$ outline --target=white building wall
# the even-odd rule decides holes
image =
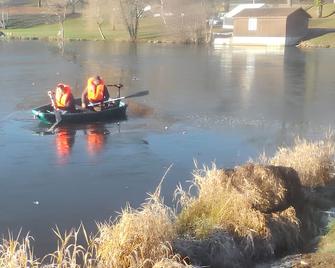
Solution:
[[[232,44],[235,45],[259,45],[272,46],[276,46],[295,45],[300,39],[300,37],[288,37],[290,38],[284,37],[261,37],[233,36],[232,40]]]

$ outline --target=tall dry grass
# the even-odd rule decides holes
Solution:
[[[96,267],[98,263],[96,256],[96,248],[95,237],[88,235],[82,223],[78,228],[74,228],[69,231],[62,234],[57,226],[53,231],[57,238],[57,249],[52,253],[45,256],[42,261],[43,267],[54,268],[78,268],[82,267],[89,268]],[[81,244],[79,241],[80,237],[84,240]]]
[[[39,267],[40,262],[34,257],[33,250],[31,243],[33,239],[28,233],[24,238],[20,238],[20,231],[16,238],[10,233],[8,234],[8,238],[3,238],[0,247],[0,267],[13,268],[23,268],[30,267],[32,268]]]
[[[273,175],[266,167],[258,166],[243,166],[228,172],[213,165],[211,168],[198,169],[194,174],[193,186],[186,192],[180,187],[176,190],[175,195],[181,207],[181,211],[177,218],[176,225],[179,236],[193,237],[196,239],[203,239],[218,231],[227,232],[238,241],[242,250],[247,256],[256,258],[273,255],[291,246],[297,246],[300,238],[299,233],[300,224],[293,207],[284,207],[282,211],[270,213],[265,213],[255,207],[262,205],[266,207],[272,200],[282,200],[284,197],[284,186],[279,183],[278,178],[273,180]],[[274,199],[265,202],[266,198],[270,198]],[[238,187],[234,184],[238,183]]]
[[[176,190],[175,195],[178,202],[181,206],[181,211],[177,218],[177,230],[180,235],[189,235],[198,238],[204,238],[213,232],[217,229],[223,229],[242,237],[258,235],[265,238],[268,236],[268,230],[266,226],[266,220],[262,213],[252,208],[251,204],[247,201],[247,197],[233,187],[231,179],[226,174],[224,170],[218,169],[213,164],[212,168],[205,167],[203,170],[197,169],[194,173],[193,185],[190,191],[186,192],[180,187]],[[195,196],[190,193],[195,190],[197,193]]]
[[[175,228],[173,223],[175,215],[171,209],[164,205],[159,196],[159,190],[152,194],[139,209],[134,209],[129,206],[125,208],[115,222],[109,222],[98,224],[99,234],[97,241],[97,255],[99,259],[99,263],[104,267],[116,267],[120,268],[133,267],[153,267],[154,264],[164,259],[168,259],[174,256],[171,244],[176,235]]]
[[[287,186],[286,179],[281,169],[277,167],[248,164],[241,166],[237,166],[231,174],[231,180],[235,189],[240,193],[242,193],[246,199],[252,206],[254,208],[263,213],[275,212],[288,206],[287,202],[289,192],[290,192]],[[288,179],[294,180],[293,176]],[[296,182],[300,179],[296,178]]]
[[[323,140],[313,142],[305,140],[306,139],[297,138],[291,148],[287,147],[280,147],[272,158],[269,158],[264,155],[260,158],[262,163],[266,164],[270,164],[278,166],[292,167],[294,169],[298,172],[300,179],[302,185],[310,187],[324,186],[332,180],[334,169],[334,161],[335,145],[331,136]]]

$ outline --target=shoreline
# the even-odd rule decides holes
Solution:
[[[107,42],[130,43],[134,43],[165,44],[179,44],[188,45],[213,45],[213,43],[199,43],[188,41],[167,40],[153,39],[146,40],[142,39],[133,42],[128,39],[109,39],[105,40],[97,38],[65,38],[64,41],[67,42]],[[301,42],[295,45],[289,46],[287,47],[295,47],[303,49],[331,48],[335,48],[335,41],[330,41],[332,42],[327,41],[319,42],[319,37],[313,38],[301,41]],[[19,35],[11,35],[11,32],[2,31],[6,35],[0,37],[0,41],[3,40],[11,41],[9,40],[24,41],[32,41],[55,42],[60,42],[57,37],[50,36],[48,37],[29,36]],[[231,45],[224,45],[227,47],[239,47],[239,45],[235,45],[229,44]],[[248,47],[254,47],[254,45],[242,45]],[[273,46],[268,46],[264,45],[263,47],[271,47]],[[277,46],[284,48],[288,46]]]

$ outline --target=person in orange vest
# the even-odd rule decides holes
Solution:
[[[109,93],[107,87],[106,87],[104,82],[100,76],[96,76],[94,77],[90,77],[87,82],[87,85],[85,89],[82,94],[82,108],[86,108],[87,107],[89,103],[99,103],[104,104],[102,103],[110,98]]]
[[[54,91],[51,92],[52,96],[53,96],[54,104],[55,108],[65,111],[74,112],[75,110],[74,98],[72,94],[72,91],[70,86],[62,83],[59,83]]]

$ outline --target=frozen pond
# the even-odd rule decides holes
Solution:
[[[128,203],[136,207],[145,199],[146,193],[154,190],[167,168],[173,164],[163,184],[163,192],[166,202],[170,204],[173,191],[178,182],[184,183],[191,178],[195,160],[201,165],[210,165],[213,160],[219,167],[232,167],[260,154],[264,151],[271,154],[278,145],[290,144],[296,135],[311,138],[321,137],[329,127],[335,126],[335,79],[333,67],[335,49],[300,50],[296,48],[277,49],[257,48],[216,48],[197,46],[141,44],[137,46],[125,43],[116,44],[97,42],[69,43],[62,56],[51,43],[28,42],[0,42],[0,81],[1,85],[0,116],[0,233],[5,234],[9,230],[16,232],[22,227],[23,234],[30,230],[36,240],[34,244],[39,255],[52,251],[56,245],[51,229],[57,225],[63,230],[79,225],[81,221],[93,232],[96,221],[107,220]],[[122,96],[146,89],[150,91],[150,95],[136,99],[129,99],[128,120],[119,123],[93,124],[60,128],[55,135],[39,136],[34,133],[44,127],[32,118],[31,109],[48,102],[47,91],[61,81],[72,85],[75,95],[79,97],[88,76],[99,73],[108,83],[120,82],[125,85]],[[116,91],[110,90],[111,95],[115,95]]]

